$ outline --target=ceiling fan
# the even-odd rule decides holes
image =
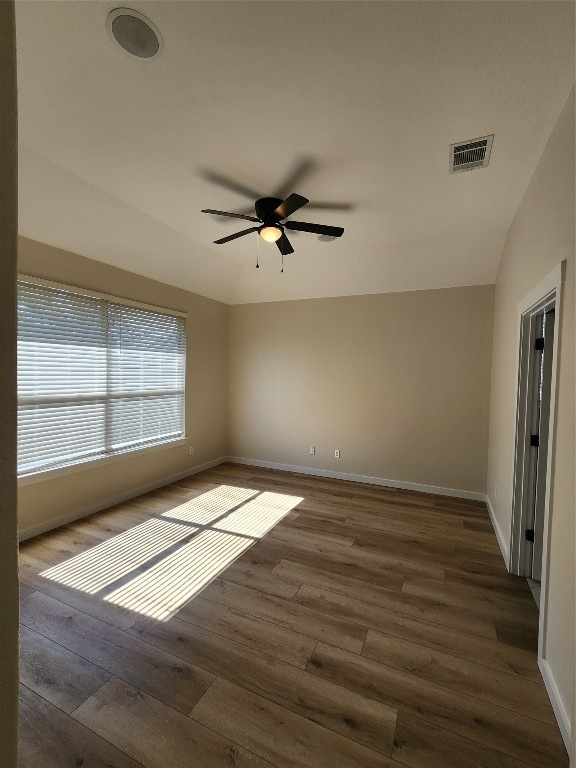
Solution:
[[[225,212],[212,209],[204,209],[200,212],[216,215],[243,219],[257,223],[258,225],[215,240],[214,244],[222,244],[256,231],[266,242],[275,242],[282,256],[295,252],[283,229],[313,233],[330,237],[341,237],[344,231],[343,227],[339,227],[296,221],[283,221],[308,203],[308,199],[292,192],[285,200],[277,197],[265,197],[257,199],[254,206],[256,217],[238,213]]]
[[[298,187],[304,179],[316,170],[317,164],[311,157],[305,155],[297,158],[282,181],[272,190],[266,190],[271,197],[285,199],[291,190]],[[263,190],[258,191],[219,172],[207,169],[200,169],[199,174],[202,178],[211,183],[245,197],[252,201],[266,196]],[[325,210],[337,210],[350,211],[353,206],[347,202],[322,202],[315,200],[308,203],[309,208]],[[235,211],[249,216],[253,210],[253,206]]]

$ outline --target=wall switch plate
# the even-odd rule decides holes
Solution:
[[[337,448],[334,452],[334,457],[339,459],[340,457],[340,450],[338,449]]]
[[[190,446],[189,451],[190,455],[193,455],[195,451],[195,448],[192,446]]]
[[[315,455],[315,448],[314,446],[310,446],[309,453],[311,455]]]

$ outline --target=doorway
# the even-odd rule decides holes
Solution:
[[[509,569],[511,573],[527,578],[541,612],[540,635],[542,640],[545,617],[548,527],[553,461],[553,442],[555,411],[556,367],[558,352],[558,323],[564,267],[563,262],[535,289],[519,305],[519,335],[518,390],[510,556]]]
[[[529,373],[533,378],[531,390],[530,448],[528,452],[527,502],[525,563],[525,575],[538,584],[541,583],[546,491],[548,486],[547,467],[548,441],[550,421],[551,377],[552,370],[555,312],[555,300],[552,305],[540,310],[533,318],[535,336]],[[538,587],[534,586],[533,591],[538,595]]]

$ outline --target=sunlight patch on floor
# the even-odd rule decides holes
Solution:
[[[213,526],[216,528],[231,533],[243,534],[251,537],[260,538],[270,531],[277,523],[303,499],[299,497],[271,492],[264,492],[252,500],[245,504],[239,509],[232,512]]]
[[[155,619],[166,621],[185,603],[196,595],[253,544],[264,536],[302,501],[302,497],[229,486],[220,486],[109,539],[102,543],[42,572],[41,576],[93,595],[110,587],[113,591],[100,596],[106,601]]]
[[[167,620],[186,602],[196,595],[217,575],[254,543],[252,539],[212,530],[205,530],[189,542],[148,570],[113,592],[103,599],[109,602],[158,620]]]
[[[196,530],[189,526],[153,518],[126,531],[59,564],[40,573],[43,577],[83,591],[89,594],[94,594],[135,569],[177,542],[190,536]]]
[[[227,486],[220,486],[210,491],[202,494],[189,501],[162,513],[162,517],[203,525],[208,525],[216,519],[240,504],[257,495],[258,491],[250,489]]]

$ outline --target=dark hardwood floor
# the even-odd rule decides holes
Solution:
[[[222,465],[23,543],[21,550],[21,768],[377,768],[561,768],[569,763],[536,662],[538,612],[526,581],[507,574],[483,503],[234,465]]]

